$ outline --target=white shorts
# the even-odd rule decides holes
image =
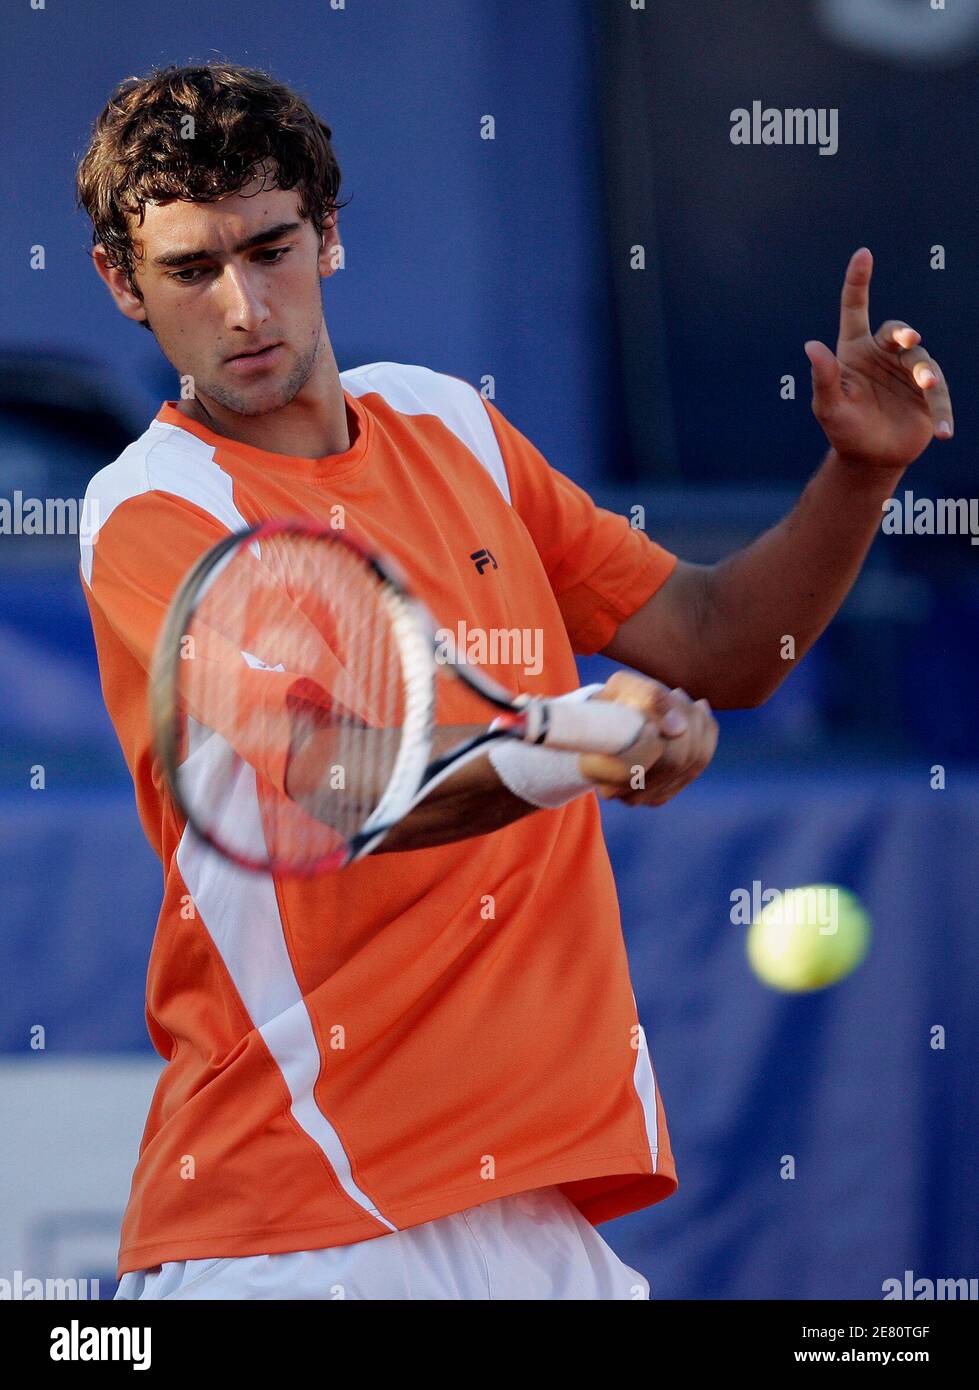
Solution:
[[[168,1262],[154,1268],[123,1275],[116,1299],[224,1300],[327,1300],[352,1299],[411,1300],[648,1300],[649,1284],[641,1274],[625,1265],[557,1187],[550,1187],[500,1198],[418,1226],[357,1243],[308,1251]]]

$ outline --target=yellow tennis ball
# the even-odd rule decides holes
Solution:
[[[758,913],[748,930],[746,944],[749,963],[760,979],[775,988],[792,992],[802,992],[820,989],[845,977],[859,965],[868,949],[871,931],[869,918],[856,896],[844,888],[827,884],[817,884],[785,890]]]

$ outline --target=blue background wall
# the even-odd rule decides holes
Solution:
[[[608,429],[607,381],[598,369],[610,341],[606,280],[591,264],[602,230],[597,98],[591,77],[588,7],[552,0],[532,5],[374,0],[334,11],[325,0],[294,0],[275,8],[249,0],[164,10],[148,0],[131,0],[114,23],[96,3],[4,11],[5,48],[12,58],[0,101],[5,127],[22,133],[5,146],[8,187],[23,190],[25,202],[4,199],[0,227],[14,246],[43,241],[48,261],[43,275],[30,270],[26,253],[8,266],[9,317],[1,329],[5,343],[92,354],[118,374],[172,392],[172,375],[148,335],[122,319],[86,260],[91,226],[73,207],[73,174],[94,120],[117,81],[152,67],[218,57],[267,69],[302,93],[331,127],[350,204],[341,214],[348,269],[328,283],[324,305],[341,368],[375,360],[417,362],[477,381],[489,371],[515,420],[532,421],[539,446],[593,477],[601,468],[603,435]],[[497,117],[497,140],[480,139],[480,119],[489,112]]]

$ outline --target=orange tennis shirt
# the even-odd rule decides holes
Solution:
[[[527,817],[496,832],[438,847],[379,856],[314,880],[285,880],[240,870],[201,846],[181,821],[153,755],[147,717],[147,671],[169,600],[197,556],[229,532],[271,517],[343,518],[396,561],[442,627],[488,633],[536,633],[540,656],[483,669],[513,690],[555,696],[579,684],[573,653],[597,652],[670,574],[676,559],[552,468],[528,440],[466,382],[416,366],[376,363],[341,374],[351,439],[347,452],[314,460],[266,452],[213,434],[166,402],[145,433],[93,479],[86,494],[100,527],[82,546],[82,575],[95,635],[104,696],[133,779],[141,823],[164,868],[164,897],[149,960],[146,1013],[152,1043],[166,1062],[151,1104],[123,1225],[118,1273],[176,1260],[313,1249],[362,1241],[520,1191],[557,1184],[593,1225],[670,1196],[678,1184],[664,1111],[631,986],[615,888],[594,794]],[[473,696],[439,695],[439,723],[478,722],[487,715],[452,702]]]

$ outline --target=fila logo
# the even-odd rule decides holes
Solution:
[[[474,562],[478,573],[482,574],[486,566],[491,563],[494,570],[498,568],[498,563],[490,551],[482,549],[472,553],[469,558]]]
[[[267,663],[262,659],[247,651],[242,649],[241,654],[248,666],[253,669],[258,669],[276,672],[284,672],[286,667],[280,662],[273,666]]]

